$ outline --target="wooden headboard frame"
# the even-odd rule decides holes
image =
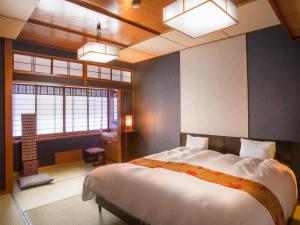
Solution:
[[[292,142],[280,141],[276,141],[276,153],[275,158],[282,163],[287,165],[292,168],[295,173],[297,177],[298,185],[298,189],[300,189],[300,143]],[[209,149],[215,150],[224,153],[228,153],[232,154],[239,155],[240,147],[240,138],[234,137],[219,136],[211,135],[193,134],[189,133],[190,135],[194,136],[205,137],[209,137]],[[186,146],[186,138],[188,133],[181,133],[180,136],[180,146]],[[252,140],[265,141],[271,141],[269,140],[254,139]],[[270,140],[273,141],[275,140]]]

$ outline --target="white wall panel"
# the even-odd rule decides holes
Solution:
[[[181,132],[216,135],[227,136],[248,137],[248,106],[247,83],[246,35],[242,35],[200,46],[182,50],[180,54],[181,74]]]

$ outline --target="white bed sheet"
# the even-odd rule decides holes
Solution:
[[[126,211],[152,225],[267,225],[274,225],[271,215],[257,200],[247,193],[202,180],[189,175],[160,168],[153,169],[127,163],[109,165],[92,170],[86,177],[82,196],[83,200],[89,200],[98,194]],[[261,183],[271,190],[278,198],[282,206],[286,219],[290,216],[297,199],[297,188],[295,175],[291,169],[274,159],[263,160],[248,158],[242,159],[235,155],[223,154],[210,150],[200,151],[196,149],[188,150],[183,147],[149,156],[147,158],[164,161],[183,162],[194,165],[202,166],[207,168]]]

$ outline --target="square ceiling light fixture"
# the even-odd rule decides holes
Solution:
[[[119,57],[119,48],[115,46],[104,43],[96,42],[87,42],[87,43],[83,45],[79,50],[78,48],[78,59],[88,61],[92,61],[96,62],[105,63],[109,62]]]
[[[77,52],[78,58],[79,60],[92,61],[96,62],[105,63],[109,62],[119,57],[119,48],[113,45],[107,44],[108,43],[103,43],[99,41],[99,38],[101,38],[101,25],[99,22],[97,25],[97,41],[91,41],[86,43],[81,47],[79,48]]]
[[[212,32],[234,25],[238,23],[237,16],[237,7],[229,0],[176,0],[176,1],[167,6],[163,10],[163,22],[167,25],[190,36],[194,38],[205,35]]]

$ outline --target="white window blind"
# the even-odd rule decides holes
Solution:
[[[37,93],[36,98],[37,130],[37,134],[44,134],[59,133],[63,132],[63,88],[59,87],[43,86],[36,86],[36,91]]]
[[[113,97],[113,122],[117,124],[118,118],[118,102],[117,95],[116,93]]]
[[[25,94],[19,93],[21,94],[13,94],[13,119],[13,136],[22,136],[22,130],[21,115],[24,113],[35,113],[35,94]]]
[[[108,94],[106,90],[89,90],[89,104],[88,102],[89,108],[89,130],[107,129],[108,127]]]

